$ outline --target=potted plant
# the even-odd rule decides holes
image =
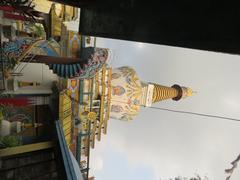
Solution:
[[[11,147],[19,146],[20,144],[20,143],[17,136],[7,135],[9,136],[0,137],[0,149]]]

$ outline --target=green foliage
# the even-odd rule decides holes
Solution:
[[[0,125],[1,123],[1,122],[4,118],[6,113],[5,110],[6,110],[5,106],[1,105],[0,106]]]
[[[19,140],[18,140],[17,136],[13,136],[9,135],[9,136],[0,137],[0,149],[6,148],[8,147],[12,147],[19,146],[20,144]]]
[[[34,36],[40,38],[45,38],[46,34],[44,28],[41,24],[34,24],[31,28],[31,30]]]
[[[3,70],[5,78],[9,78],[11,76],[9,75],[12,70],[13,70],[17,63],[17,60],[13,57],[5,57],[6,59],[6,61],[4,65],[4,72]]]

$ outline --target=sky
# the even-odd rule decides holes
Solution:
[[[232,167],[229,164],[237,157],[240,152],[240,144],[237,137],[240,135],[240,122],[234,122],[211,118],[183,114],[179,114],[148,108],[143,108],[138,116],[133,120],[129,122],[123,122],[119,120],[110,119],[108,129],[108,134],[104,136],[101,141],[96,143],[95,149],[91,151],[90,172],[98,180],[162,180],[178,176],[182,176],[191,177],[197,174],[205,176],[212,180],[219,180],[227,178],[224,169]],[[154,104],[155,107],[162,107],[177,110],[183,110],[235,118],[240,118],[240,83],[238,83],[240,61],[240,56],[204,51],[174,47],[133,42],[109,39],[97,38],[97,46],[112,49],[112,60],[110,63],[113,67],[130,66],[134,68],[142,81],[158,83],[164,85],[171,86],[175,83],[189,87],[198,92],[191,97],[177,102],[169,100]],[[238,168],[232,176],[231,180],[239,180],[240,176],[240,171]]]

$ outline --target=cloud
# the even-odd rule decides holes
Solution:
[[[225,106],[230,110],[234,112],[234,111],[237,112],[238,112],[240,108],[240,104],[239,99],[236,99],[237,95],[233,95],[233,94],[228,92],[228,96],[227,94],[225,98],[224,97]]]
[[[95,148],[93,149],[91,149],[90,154],[90,175],[95,176],[95,174],[101,171],[104,167],[104,162],[103,155],[106,150],[106,136],[102,136],[102,141],[100,142],[96,141],[95,144]]]
[[[109,124],[109,129],[107,143],[111,145],[114,149],[114,150],[127,157],[130,167],[135,168],[142,166],[149,166],[153,169],[155,178],[156,179],[162,178],[162,179],[180,175],[190,177],[197,173],[203,176],[208,175],[209,179],[221,179],[225,176],[224,171],[228,160],[231,160],[231,155],[237,152],[238,145],[229,141],[236,132],[228,133],[222,131],[222,128],[230,128],[225,123],[219,123],[219,128],[213,127],[216,125],[208,125],[208,123],[201,125],[201,123],[190,119],[186,120],[182,117],[177,118],[179,122],[174,125],[173,122],[169,122],[167,115],[164,115],[165,118],[164,125],[160,126],[159,120],[151,119],[151,124],[147,126],[146,119],[142,122],[139,118],[135,124],[135,122],[120,122],[116,120],[111,120]],[[145,129],[149,129],[151,127],[152,133],[145,131],[143,125],[145,125]],[[236,127],[233,131],[237,131]],[[223,132],[223,137],[220,136]],[[229,147],[228,144],[232,144]]]
[[[186,176],[191,176],[197,173],[204,175],[207,173],[210,179],[225,179],[224,170],[232,159],[239,153],[240,145],[236,140],[239,135],[239,124],[212,118],[206,118],[155,111],[148,109],[142,111],[138,117],[131,122],[121,122],[114,120],[109,120],[108,133],[108,138],[104,144],[110,144],[117,151],[127,157],[131,166],[146,165],[151,166],[154,170],[156,179],[165,177],[181,175]],[[238,68],[240,64],[239,56],[187,49],[144,44],[140,51],[138,45],[131,42],[119,41],[102,39],[104,46],[115,50],[116,59],[113,64],[115,67],[125,65],[131,66],[137,70],[138,75],[147,81],[160,83],[171,86],[173,82],[189,86],[198,91],[198,94],[192,98],[179,102],[166,101],[161,103],[162,107],[180,110],[185,110],[224,116],[239,117],[239,85],[236,78],[240,76]]]

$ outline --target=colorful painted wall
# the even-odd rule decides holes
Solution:
[[[140,109],[140,103],[142,91],[142,88],[141,83],[134,69],[133,69],[129,67],[119,67],[121,68],[114,69],[112,75],[112,91],[111,104],[110,117],[115,119],[126,120],[126,121],[131,120],[139,113]]]

